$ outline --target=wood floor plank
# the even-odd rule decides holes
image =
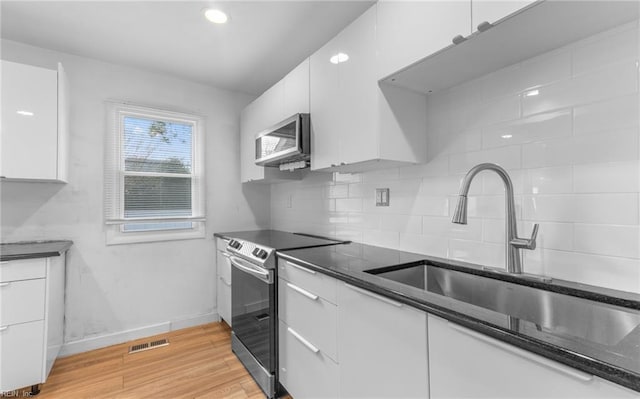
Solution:
[[[46,383],[41,386],[40,399],[68,398],[115,399],[171,398],[262,399],[266,397],[231,350],[231,329],[224,323],[210,323],[117,345],[63,358],[57,360]],[[127,353],[129,346],[168,337],[170,345],[132,354]]]

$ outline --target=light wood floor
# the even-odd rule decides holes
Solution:
[[[231,350],[229,327],[223,323],[212,323],[205,325],[172,332],[63,358],[57,360],[46,383],[41,386],[41,392],[36,398],[42,399],[111,398],[266,398]],[[167,337],[168,337],[171,345],[129,355],[128,346]]]

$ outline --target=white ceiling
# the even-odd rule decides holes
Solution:
[[[371,5],[373,1],[118,1],[19,1],[1,0],[1,34],[2,38],[69,53],[170,74],[222,88],[256,94],[260,94],[341,30]],[[215,25],[204,19],[201,10],[209,6],[214,6],[228,13],[230,20],[226,25]]]

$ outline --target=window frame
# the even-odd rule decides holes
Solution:
[[[204,118],[196,114],[164,110],[157,108],[112,101],[107,101],[108,124],[105,161],[105,210],[106,244],[111,245],[204,238],[206,236],[205,227],[206,218],[205,211],[205,197],[206,187],[205,183],[204,130]],[[157,172],[138,172],[126,171],[124,155],[124,121],[127,116],[173,123],[187,124],[192,126],[191,148],[192,154],[191,174],[185,174]],[[125,201],[124,188],[125,176],[158,176],[191,178],[191,199],[192,211],[190,217],[151,217],[125,218]],[[125,231],[124,225],[144,222],[152,223],[191,222],[191,228],[178,228]]]

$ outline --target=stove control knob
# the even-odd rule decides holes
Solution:
[[[266,259],[268,254],[267,251],[264,250],[259,248],[257,248],[251,253],[255,256],[260,259]]]
[[[241,243],[237,241],[232,239],[229,243],[228,246],[232,248],[237,250],[241,248],[242,246],[242,244]]]

